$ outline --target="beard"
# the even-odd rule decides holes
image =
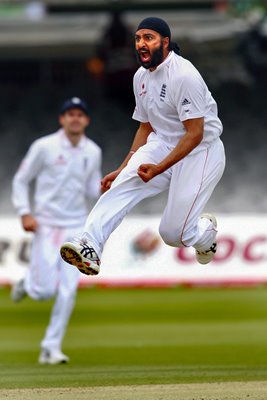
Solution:
[[[155,49],[151,55],[150,61],[146,62],[143,62],[137,50],[135,50],[136,57],[139,64],[140,65],[146,69],[148,69],[156,67],[163,62],[163,43],[162,41],[158,49]]]

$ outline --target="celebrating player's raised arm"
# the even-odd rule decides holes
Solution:
[[[174,149],[170,153],[167,157],[166,157],[158,164],[141,164],[138,170],[138,174],[143,181],[147,182],[156,176],[162,173],[184,158],[186,156],[194,149],[199,145],[203,138],[203,132],[204,118],[197,118],[195,119],[187,120],[183,122],[186,131],[184,135]]]

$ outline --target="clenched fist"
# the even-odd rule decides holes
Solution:
[[[139,167],[137,172],[139,176],[144,182],[148,182],[149,181],[160,173],[159,167],[157,165],[153,164],[141,164]]]

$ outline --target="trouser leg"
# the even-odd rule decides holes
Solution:
[[[126,214],[138,203],[145,198],[153,196],[167,189],[170,181],[170,171],[166,171],[145,184],[137,174],[138,167],[143,163],[157,163],[163,159],[170,151],[158,142],[149,142],[135,153],[127,165],[113,183],[110,189],[102,195],[89,215],[85,227],[85,232],[83,237],[89,240],[93,245],[100,258],[105,243],[110,235],[121,222]]]
[[[49,323],[44,338],[41,343],[41,347],[52,348],[60,350],[62,342],[71,313],[73,309],[79,277],[79,272],[76,268],[65,263],[60,256],[59,249],[60,245],[64,240],[68,240],[80,231],[82,227],[74,228],[59,228],[47,226],[40,226],[33,239],[32,250],[31,264],[25,278],[25,288],[30,297],[36,300],[45,300],[55,296],[55,301],[52,309]]]
[[[49,324],[46,330],[44,338],[41,343],[41,347],[45,348],[61,350],[63,338],[64,338],[66,330],[75,302],[76,295],[79,278],[79,271],[75,267],[69,266],[64,265],[64,260],[60,268],[60,279],[58,284],[58,288],[54,304],[51,313]]]
[[[207,203],[213,191],[221,177],[224,169],[225,161],[224,149],[221,141],[217,140],[207,149],[186,157],[172,168],[172,175],[169,192],[168,201],[161,220],[160,227],[160,233],[163,239],[168,245],[176,247],[188,246],[192,246],[201,251],[205,250],[211,246],[215,239],[217,233],[212,224],[209,220],[200,218],[200,215]]]
[[[52,232],[52,228],[47,226],[39,226],[38,230],[34,235],[32,243],[31,251],[30,266],[26,273],[24,282],[25,289],[28,295],[35,300],[45,300],[50,298],[55,295],[57,284],[58,275],[56,266],[58,258],[58,250],[55,252],[55,248],[51,242]]]
[[[57,259],[54,265],[54,268],[57,272],[57,283],[55,301],[51,311],[50,320],[43,339],[41,343],[41,347],[45,348],[61,350],[62,344],[66,330],[75,302],[76,295],[80,274],[76,268],[64,262],[60,256],[59,251],[59,246],[62,241],[69,240],[81,230],[80,226],[75,228],[52,228],[50,239],[51,239],[51,250],[57,255]]]

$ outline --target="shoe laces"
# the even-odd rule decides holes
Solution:
[[[201,255],[205,255],[211,252],[215,254],[216,252],[217,246],[218,245],[214,242],[210,248],[208,250],[204,251],[198,251],[197,249],[197,254]]]
[[[82,247],[82,248],[80,251],[80,252],[84,257],[89,258],[89,259],[98,263],[100,261],[98,256],[94,248],[88,242],[85,238],[77,237],[75,237],[71,240],[75,243]]]

